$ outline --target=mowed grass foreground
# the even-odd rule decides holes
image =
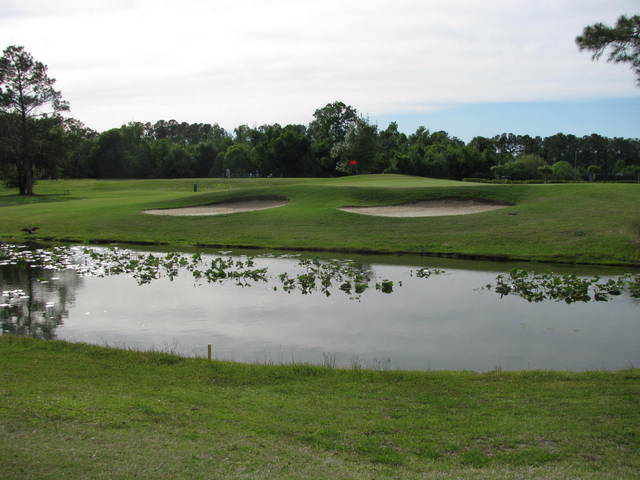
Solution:
[[[37,197],[23,198],[6,189],[0,191],[0,239],[11,240],[28,238],[20,229],[29,226],[39,226],[34,237],[51,240],[76,241],[146,242],[182,246],[220,246],[313,249],[368,252],[401,252],[482,256],[512,259],[590,263],[640,264],[640,184],[484,185],[397,175],[364,175],[331,179],[215,179],[103,181],[89,180],[39,182],[36,187]],[[510,204],[509,208],[479,214],[424,218],[389,218],[360,215],[336,210],[342,206],[392,205],[439,198],[482,199]],[[249,198],[259,196],[288,197],[288,205],[276,209],[207,217],[165,217],[142,214],[147,209],[202,205],[238,198]],[[193,193],[193,183],[198,183],[199,193]]]
[[[619,479],[640,477],[640,371],[568,373],[564,372],[415,372],[344,370],[305,365],[259,366],[183,358],[165,353],[135,352],[87,345],[0,336],[0,456],[3,479],[148,478],[275,478],[353,479],[368,478],[560,479]]]

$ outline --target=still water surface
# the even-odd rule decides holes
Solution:
[[[297,291],[287,294],[276,280],[279,273],[301,273],[297,258],[255,257],[256,266],[266,267],[271,280],[240,288],[232,283],[195,285],[189,272],[182,271],[172,281],[164,277],[141,286],[127,274],[103,277],[82,277],[71,271],[58,272],[12,265],[0,266],[0,290],[22,289],[29,298],[21,311],[0,308],[2,332],[141,349],[163,349],[191,356],[206,356],[207,343],[213,344],[214,358],[246,362],[275,363],[301,362],[374,368],[413,369],[466,369],[482,371],[494,369],[556,369],[567,370],[614,369],[640,365],[640,302],[624,293],[608,302],[568,303],[549,300],[534,304],[516,296],[502,296],[481,287],[495,282],[497,274],[515,265],[435,260],[416,258],[413,266],[399,260],[378,257],[358,258],[373,279],[394,281],[393,294],[369,288],[356,300],[336,288],[329,297],[317,291],[304,295]],[[434,266],[444,269],[444,273],[425,278],[415,276],[417,267]]]

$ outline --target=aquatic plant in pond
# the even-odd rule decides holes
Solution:
[[[131,275],[140,286],[160,278],[174,279],[183,270],[190,272],[196,285],[229,282],[241,287],[248,287],[257,283],[274,282],[273,290],[281,289],[287,293],[298,292],[304,295],[318,292],[328,297],[335,291],[345,294],[352,300],[358,300],[372,285],[375,291],[385,294],[391,294],[396,286],[401,287],[403,282],[385,278],[377,279],[371,267],[348,260],[324,260],[303,258],[298,260],[296,273],[284,272],[270,277],[267,267],[258,267],[253,257],[210,257],[197,253],[190,255],[174,252],[164,254],[144,253],[118,248],[54,247],[47,249],[30,249],[23,245],[0,244],[0,266],[23,264],[30,268],[39,267],[45,270],[72,270],[81,276],[105,276],[123,274]],[[516,295],[530,302],[540,302],[546,300],[563,301],[567,303],[584,302],[604,302],[627,291],[632,298],[640,298],[640,274],[627,274],[605,280],[597,276],[588,278],[572,274],[536,273],[521,269],[514,269],[507,274],[497,274],[495,285],[489,283],[480,289],[495,291],[499,296]],[[409,275],[424,279],[446,273],[440,268],[420,267],[409,271]]]
[[[179,274],[180,268],[184,268],[190,272],[197,284],[204,282],[211,283],[221,283],[227,281],[232,281],[239,286],[250,286],[252,282],[267,282],[267,268],[256,268],[253,258],[239,259],[216,257],[208,261],[198,253],[188,256],[174,252],[167,253],[164,257],[152,254],[138,254],[129,250],[114,249],[100,250],[84,248],[83,253],[87,255],[95,262],[103,266],[105,275],[122,274],[131,274],[140,285],[146,284],[163,276],[171,280]]]
[[[191,273],[196,283],[219,283],[231,281],[237,286],[248,287],[255,283],[275,280],[268,275],[268,269],[264,267],[257,267],[253,257],[215,257],[210,259],[198,253],[188,256],[174,252],[168,253],[163,257],[150,254],[139,256],[130,251],[85,249],[85,253],[105,267],[105,274],[124,273],[131,273],[139,284],[147,283],[162,276],[172,279],[178,274],[180,268],[184,268]],[[276,276],[283,291],[290,293],[294,291],[304,294],[309,294],[317,291],[329,297],[335,285],[339,283],[339,290],[350,295],[355,300],[367,288],[373,276],[370,270],[349,260],[339,260],[321,261],[317,259],[300,259],[297,266],[303,271],[294,275],[285,272]],[[278,286],[272,288],[277,291]]]
[[[80,274],[88,274],[92,275],[101,266],[80,261],[78,257],[78,248],[57,246],[46,249],[39,248],[31,250],[27,245],[0,244],[0,266],[27,265],[32,268],[39,267],[45,270],[54,270],[58,271],[67,270],[73,270]]]
[[[640,274],[628,277],[630,278],[628,282],[628,289],[629,293],[632,298],[640,299]]]
[[[534,273],[521,269],[514,269],[507,274],[499,274],[496,278],[495,292],[501,296],[512,295],[520,296],[530,302],[539,302],[547,300],[563,301],[567,303],[596,301],[601,302],[606,302],[612,297],[620,296],[626,289],[632,298],[640,298],[640,275],[623,274],[617,278],[601,281],[599,276],[588,278],[581,278],[574,274]],[[485,289],[491,289],[493,285],[487,285]]]
[[[265,267],[258,267],[253,257],[210,257],[197,253],[190,255],[172,252],[161,255],[151,253],[147,254],[119,248],[55,247],[49,250],[43,249],[30,250],[25,245],[0,245],[0,265],[13,265],[20,264],[54,270],[73,270],[83,276],[106,276],[124,274],[131,275],[140,286],[163,277],[173,280],[182,269],[190,272],[196,284],[232,282],[238,286],[247,287],[257,283],[276,281],[281,289],[288,293],[296,291],[306,295],[317,291],[329,297],[335,289],[348,295],[350,299],[358,299],[376,279],[370,268],[350,260],[337,260],[321,261],[317,259],[300,259],[297,266],[303,272],[294,274],[284,272],[272,278]],[[386,279],[374,285],[377,290],[387,294],[392,291],[393,282]],[[278,290],[277,284],[273,289]]]
[[[376,283],[376,290],[378,290],[382,292],[383,293],[391,293],[393,292],[393,288],[394,282],[389,280],[384,280],[379,283]]]
[[[290,293],[295,290],[299,290],[303,295],[318,291],[326,296],[330,296],[332,287],[338,283],[338,289],[348,295],[353,299],[358,299],[363,292],[368,289],[371,281],[374,277],[372,270],[366,266],[358,265],[350,260],[333,260],[322,262],[317,259],[300,259],[298,265],[304,272],[293,276],[286,272],[279,274],[278,278],[284,291]]]
[[[445,271],[441,269],[437,268],[421,267],[422,268],[417,268],[415,272],[415,276],[418,278],[428,278],[432,276],[433,275],[439,275],[445,273]],[[409,274],[413,275],[413,269]]]

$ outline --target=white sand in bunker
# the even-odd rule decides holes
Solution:
[[[196,216],[219,215],[270,209],[285,206],[288,202],[284,199],[252,199],[250,200],[242,200],[232,201],[200,206],[179,208],[147,210],[142,213],[157,215],[180,216]]]
[[[367,215],[394,217],[421,217],[463,215],[485,212],[508,207],[508,205],[478,200],[443,199],[441,200],[434,200],[422,201],[408,204],[388,206],[366,207],[344,207],[339,209],[343,211]]]

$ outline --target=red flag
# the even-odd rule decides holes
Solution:
[[[350,162],[349,160],[349,165],[353,166],[357,165],[358,161],[357,163],[357,160],[351,160]]]

